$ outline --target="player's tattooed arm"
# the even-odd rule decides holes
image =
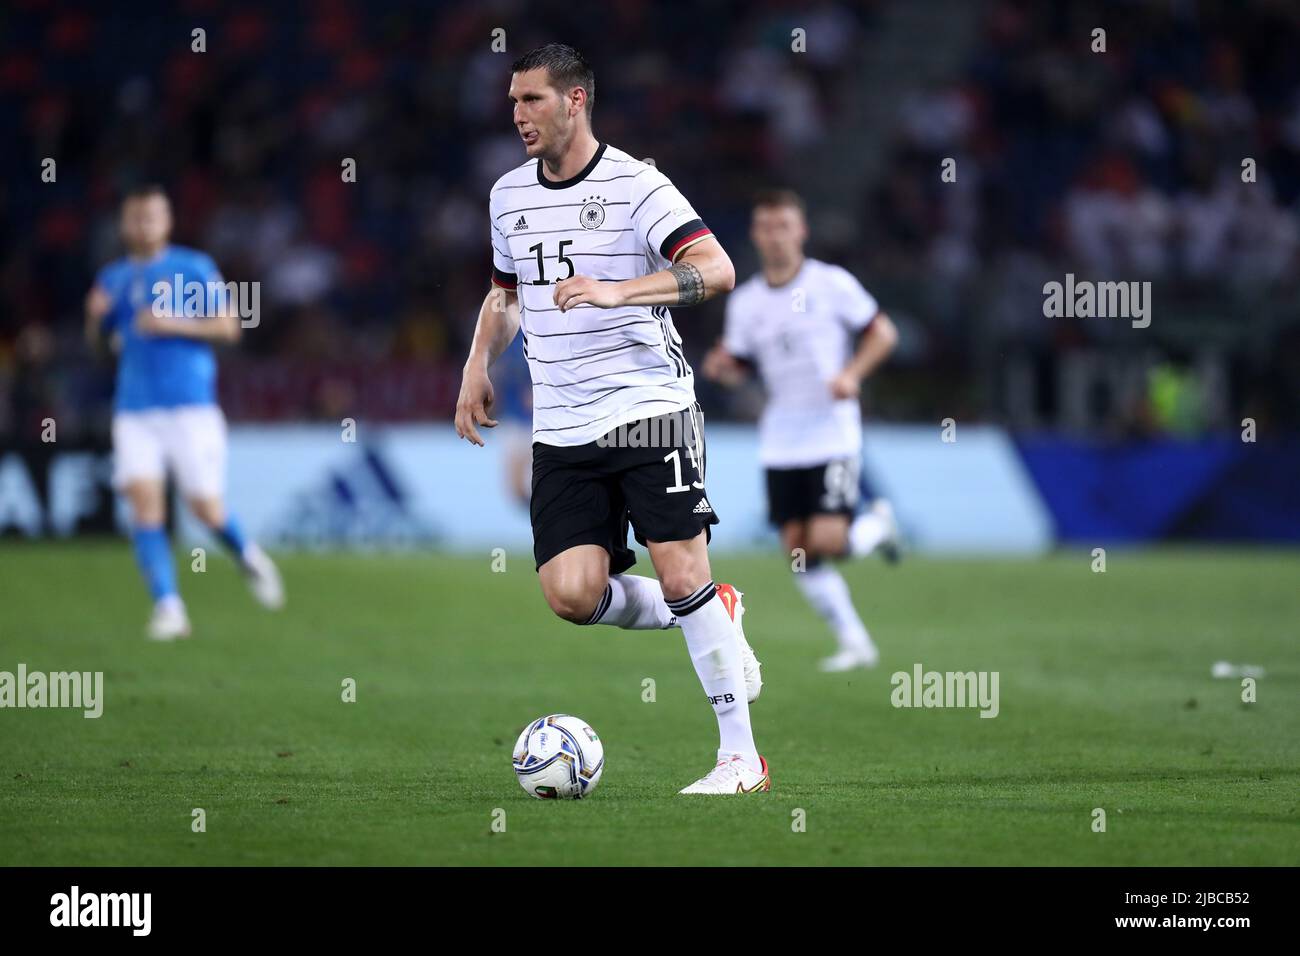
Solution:
[[[680,254],[672,265],[658,272],[614,284],[619,291],[617,305],[646,306],[688,306],[695,305],[731,291],[735,284],[734,266],[715,237],[707,236]],[[567,282],[578,282],[577,277]]]
[[[705,300],[705,284],[699,269],[693,263],[684,260],[677,263],[668,270],[676,279],[678,291],[678,304],[685,306],[697,304]]]

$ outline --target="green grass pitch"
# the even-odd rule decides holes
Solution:
[[[212,554],[202,575],[178,566],[196,632],[192,640],[161,646],[143,639],[146,604],[126,543],[0,545],[0,669],[104,671],[104,716],[93,721],[71,710],[0,710],[0,863],[27,865],[439,864],[722,864],[1295,865],[1300,863],[1300,553],[1280,551],[1109,551],[1107,573],[1092,573],[1086,551],[1037,560],[910,560],[894,570],[873,561],[841,566],[884,656],[876,671],[826,677],[814,665],[832,644],[777,555],[716,556],[714,576],[746,591],[747,631],[765,667],[766,690],[753,709],[757,739],[773,770],[773,792],[740,799],[680,798],[675,792],[710,768],[717,734],[678,631],[635,632],[570,626],[548,614],[527,552],[509,553],[506,573],[493,573],[490,556],[284,556],[290,607],[277,616],[255,607],[228,560]],[[525,721],[555,711],[578,713],[606,743],[607,772],[591,799],[570,803],[538,802],[525,795],[510,772],[510,747]],[[889,675],[919,662],[927,669],[1000,672],[1000,716],[982,720],[974,710],[894,709]],[[1213,661],[1263,665],[1255,703],[1242,703],[1240,680],[1210,678]],[[192,809],[204,808],[207,832],[192,832]],[[1106,810],[1106,833],[1092,832],[1094,807]],[[356,680],[356,702],[342,702],[343,679]],[[655,680],[655,702],[643,701],[643,679]],[[496,809],[504,810],[505,832],[492,831]]]

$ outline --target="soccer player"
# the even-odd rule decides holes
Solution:
[[[715,768],[682,793],[735,794],[769,790],[769,771],[754,742],[748,705],[762,689],[759,665],[743,635],[740,591],[712,580],[707,550],[709,527],[718,520],[704,489],[704,445],[692,379],[668,306],[692,306],[734,286],[734,272],[728,256],[688,202],[663,173],[592,136],[595,77],[582,55],[568,46],[550,43],[514,62],[508,98],[529,161],[499,178],[490,193],[493,284],[480,310],[456,411],[457,434],[482,446],[480,427],[495,427],[489,367],[520,331],[533,385],[533,456],[530,512],[539,582],[553,613],[575,623],[648,630],[679,626],[718,723],[720,742]],[[629,523],[649,553],[659,580],[624,573],[636,562],[626,540]]]
[[[532,452],[531,418],[532,383],[527,361],[523,354],[522,347],[516,339],[505,351],[494,366],[494,409],[504,446],[504,464],[506,485],[513,499],[523,508],[527,508],[531,494]]]
[[[724,337],[706,356],[701,372],[709,379],[733,386],[754,370],[760,375],[768,397],[760,422],[760,459],[765,468],[770,520],[779,530],[786,553],[804,553],[805,566],[794,575],[799,589],[836,634],[839,651],[821,663],[822,670],[834,672],[875,665],[879,654],[851,599],[847,583],[827,559],[864,556],[878,549],[891,561],[897,560],[898,530],[890,504],[881,498],[857,518],[861,448],[860,385],[891,353],[897,341],[896,327],[859,282],[844,268],[806,257],[802,251],[808,235],[803,202],[793,191],[779,190],[761,194],[752,211],[751,238],[761,261],[761,272],[737,287],[726,302]]]
[[[281,607],[285,598],[279,573],[269,557],[245,535],[223,504],[226,461],[226,422],[216,402],[214,344],[236,341],[242,326],[218,287],[223,281],[210,256],[168,242],[173,220],[168,199],[161,187],[149,186],[130,191],[121,205],[120,231],[128,255],[101,268],[88,295],[85,307],[87,340],[98,351],[107,340],[119,354],[113,422],[114,486],[129,499],[134,552],[154,604],[147,635],[158,641],[190,636],[190,622],[177,588],[174,563],[165,528],[165,474],[170,468],[192,512],[223,542],[238,562],[256,599],[269,609]],[[197,307],[177,311],[174,287],[183,289],[197,282],[204,295],[192,297]]]

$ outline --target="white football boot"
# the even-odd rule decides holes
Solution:
[[[899,563],[901,556],[901,534],[892,505],[886,498],[876,498],[868,510],[872,513],[876,514],[888,529],[886,535],[876,549],[887,563],[894,564]]]
[[[733,622],[742,653],[743,669],[747,700],[752,703],[759,697],[762,688],[761,665],[745,636],[742,621],[744,610],[741,592],[729,584],[716,584],[716,591]]]
[[[869,669],[875,667],[879,660],[879,652],[873,644],[869,644],[866,649],[844,649],[820,662],[819,667],[821,671],[829,673],[839,673],[857,669]]]
[[[714,769],[704,777],[678,792],[682,794],[705,794],[709,795],[730,794],[745,794],[759,792],[766,792],[770,790],[770,775],[766,759],[760,756],[761,772],[750,770],[739,754],[719,759]]]
[[[189,637],[191,633],[191,628],[184,604],[178,597],[174,596],[156,601],[147,629],[148,638],[157,641],[172,641]]]
[[[243,556],[242,569],[251,592],[257,601],[268,609],[277,610],[285,605],[285,595],[282,580],[277,567],[268,555],[257,544],[249,544]]]

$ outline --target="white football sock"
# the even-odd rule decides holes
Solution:
[[[715,711],[720,733],[719,752],[740,754],[755,772],[762,768],[753,736],[744,682],[742,657],[733,622],[721,601],[717,599],[715,585],[712,581],[687,597],[667,604],[676,614],[699,679]]]
[[[797,585],[807,600],[831,627],[836,636],[840,649],[860,653],[868,651],[872,646],[868,631],[853,605],[847,584],[837,570],[829,565],[823,564],[794,574]]]
[[[871,511],[867,511],[860,515],[851,523],[848,533],[850,553],[857,558],[869,555],[889,534],[889,526],[880,515]]]
[[[660,584],[656,579],[635,575],[617,574],[609,577],[606,591],[588,623],[602,623],[628,629],[662,629],[677,625],[677,619],[665,602]]]

